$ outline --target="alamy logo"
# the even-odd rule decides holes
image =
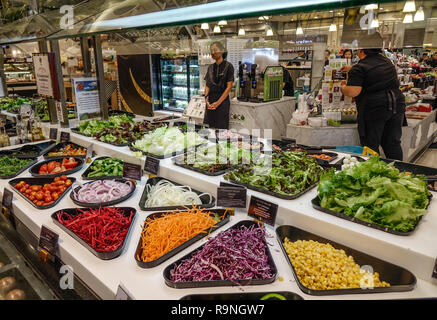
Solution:
[[[60,9],[60,13],[63,14],[65,14],[61,17],[60,22],[60,28],[63,29],[73,29],[74,21],[74,7],[71,5],[63,5]]]
[[[63,290],[70,289],[74,289],[74,272],[72,267],[68,265],[62,265],[60,269],[59,273],[64,275],[60,278],[59,284],[61,289]]]

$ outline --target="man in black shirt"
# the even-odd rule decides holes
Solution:
[[[392,159],[403,160],[403,154],[401,146],[402,127],[405,114],[405,98],[400,89],[400,85],[395,67],[391,61],[380,53],[381,49],[359,49],[357,54],[360,59],[358,63],[353,66],[344,67],[342,70],[348,72],[347,86],[342,86],[342,91],[345,96],[355,97],[358,111],[358,128],[361,144],[368,147],[377,152],[379,151],[379,147],[381,144],[386,158]]]

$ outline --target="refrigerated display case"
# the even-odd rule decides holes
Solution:
[[[161,90],[162,98],[160,99],[162,102],[162,108],[165,110],[178,111],[182,112],[188,105],[191,98],[198,93],[199,87],[199,73],[198,56],[168,57],[160,56],[160,68]]]

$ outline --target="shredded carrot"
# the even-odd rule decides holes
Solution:
[[[194,208],[184,211],[171,211],[158,218],[154,219],[147,218],[144,223],[141,235],[141,250],[137,254],[137,258],[142,261],[147,262],[155,260],[167,253],[188,240],[201,233],[206,233],[207,229],[213,227],[217,222],[208,210],[192,207]]]

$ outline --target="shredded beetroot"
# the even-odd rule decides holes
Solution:
[[[120,208],[103,207],[105,208],[91,209],[77,209],[80,213],[75,215],[71,215],[63,211],[59,212],[57,216],[58,221],[71,230],[94,249],[99,252],[111,252],[117,250],[122,244],[125,238],[132,220],[134,213],[132,210],[129,216],[125,215]]]
[[[253,225],[249,227],[232,228],[220,233],[215,238],[210,238],[200,251],[197,251],[191,258],[183,260],[179,265],[175,265],[170,272],[170,280],[174,282],[199,281],[220,280],[228,280],[232,281],[250,279],[267,279],[273,277],[273,273],[266,254],[267,246],[265,238],[265,228]]]

